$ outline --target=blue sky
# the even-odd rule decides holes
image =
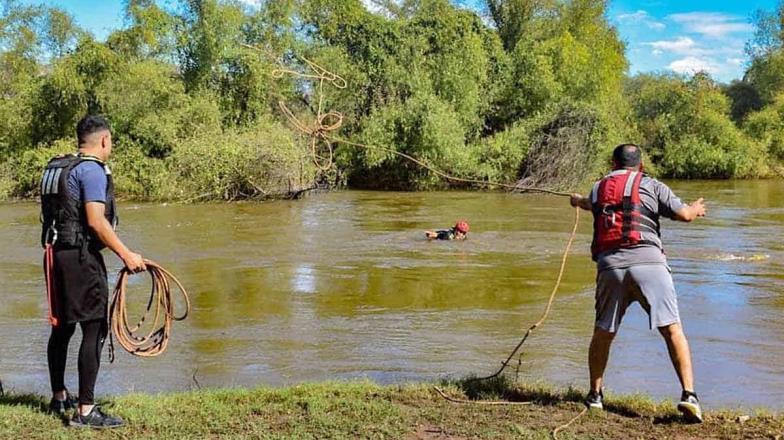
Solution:
[[[622,38],[626,41],[631,73],[657,71],[671,71],[688,74],[701,70],[707,71],[716,78],[725,82],[742,77],[747,60],[744,53],[744,45],[754,32],[749,19],[757,9],[774,10],[778,0],[703,0],[681,1],[647,0],[611,0],[608,17],[618,28]],[[26,3],[40,3],[61,7],[72,13],[80,24],[99,38],[105,38],[111,29],[121,26],[123,22],[122,0],[25,0]],[[462,0],[463,4],[478,3],[482,0]],[[261,0],[242,0],[251,5]]]

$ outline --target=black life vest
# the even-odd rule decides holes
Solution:
[[[616,249],[644,245],[651,245],[661,248],[659,242],[643,239],[643,231],[660,237],[659,215],[651,211],[642,204],[639,193],[643,172],[620,170],[611,173],[595,184],[591,196],[592,208],[594,219],[594,235],[591,249],[594,261],[602,253]]]
[[[83,203],[78,195],[74,197],[69,197],[68,181],[71,171],[80,163],[91,161],[100,164],[106,173],[107,180],[105,217],[115,228],[118,222],[114,194],[114,188],[111,173],[105,163],[92,156],[68,154],[55,157],[49,161],[43,173],[40,186],[41,202],[41,218],[42,224],[41,241],[43,248],[48,244],[58,247],[83,247],[88,245],[95,249],[102,249],[106,246],[99,240],[89,228]]]

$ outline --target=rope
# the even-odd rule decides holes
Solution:
[[[579,223],[580,207],[575,207],[575,219],[571,234],[566,246],[562,255],[559,272],[545,309],[539,320],[531,326],[528,329],[518,344],[502,364],[498,370],[489,376],[471,379],[467,382],[483,381],[497,377],[502,373],[533,331],[545,322],[549,315],[556,295],[561,285],[563,276],[565,271],[566,263],[578,229]]]
[[[185,319],[190,311],[190,304],[189,297],[185,289],[176,277],[155,262],[148,260],[143,260],[152,281],[149,299],[144,314],[135,326],[129,327],[127,312],[127,281],[131,273],[127,268],[123,268],[119,274],[110,307],[109,314],[110,362],[114,362],[115,356],[114,338],[116,338],[118,344],[131,354],[143,357],[153,357],[162,354],[166,349],[170,338],[173,321],[180,321]],[[185,303],[185,311],[179,316],[175,316],[175,308],[170,281],[176,285]],[[154,307],[154,317],[151,328],[144,336],[136,335]]]
[[[283,67],[273,70],[272,74],[273,78],[281,78],[287,74],[300,78],[318,81],[318,105],[314,121],[308,124],[298,119],[282,100],[277,101],[280,109],[295,129],[311,138],[311,154],[314,165],[323,172],[332,168],[334,164],[334,145],[339,144],[371,150],[378,150],[396,155],[412,162],[449,181],[504,188],[514,191],[543,193],[563,197],[571,197],[570,193],[529,186],[525,186],[476,179],[457,177],[442,171],[410,155],[391,148],[355,142],[331,135],[343,125],[344,115],[338,111],[323,112],[323,85],[328,83],[339,89],[345,89],[348,85],[345,79],[322,66],[302,56],[298,56],[311,70],[312,74],[306,74]],[[562,255],[559,272],[545,309],[540,319],[529,328],[521,340],[496,372],[488,376],[472,379],[471,382],[492,379],[501,374],[534,330],[544,323],[549,315],[555,297],[560,287],[565,270],[566,263],[579,225],[579,214],[580,208],[576,206],[574,225],[569,239]],[[482,401],[473,401],[453,398],[447,395],[439,387],[434,387],[437,393],[447,401],[463,404],[498,405],[529,405],[534,402]],[[553,430],[552,435],[557,440],[557,433],[570,425],[585,413],[584,411],[568,423]],[[326,148],[326,158],[319,153],[319,144]],[[245,45],[262,53],[266,52],[254,46]]]
[[[487,405],[495,406],[524,405],[531,405],[535,402],[529,401],[520,402],[502,401],[482,401],[454,398],[446,394],[443,390],[436,386],[435,385],[434,389],[441,397],[450,402],[460,404]]]
[[[565,424],[562,425],[557,427],[553,430],[551,434],[552,434],[554,440],[558,440],[558,432],[559,432],[567,428],[584,415],[588,412],[588,408],[586,406],[580,413]]]

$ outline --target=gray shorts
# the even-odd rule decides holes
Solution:
[[[638,301],[649,315],[649,324],[651,329],[662,327],[680,322],[676,293],[670,271],[666,265],[658,264],[648,264],[615,269],[607,269],[597,273],[596,303],[596,326],[606,331],[613,333],[617,331],[626,310],[631,303]]]

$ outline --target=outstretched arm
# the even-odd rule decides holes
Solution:
[[[691,222],[699,217],[704,217],[707,212],[705,207],[703,198],[699,198],[698,200],[690,204],[686,205],[682,208],[674,213],[675,214],[674,219],[679,221],[686,222]]]

